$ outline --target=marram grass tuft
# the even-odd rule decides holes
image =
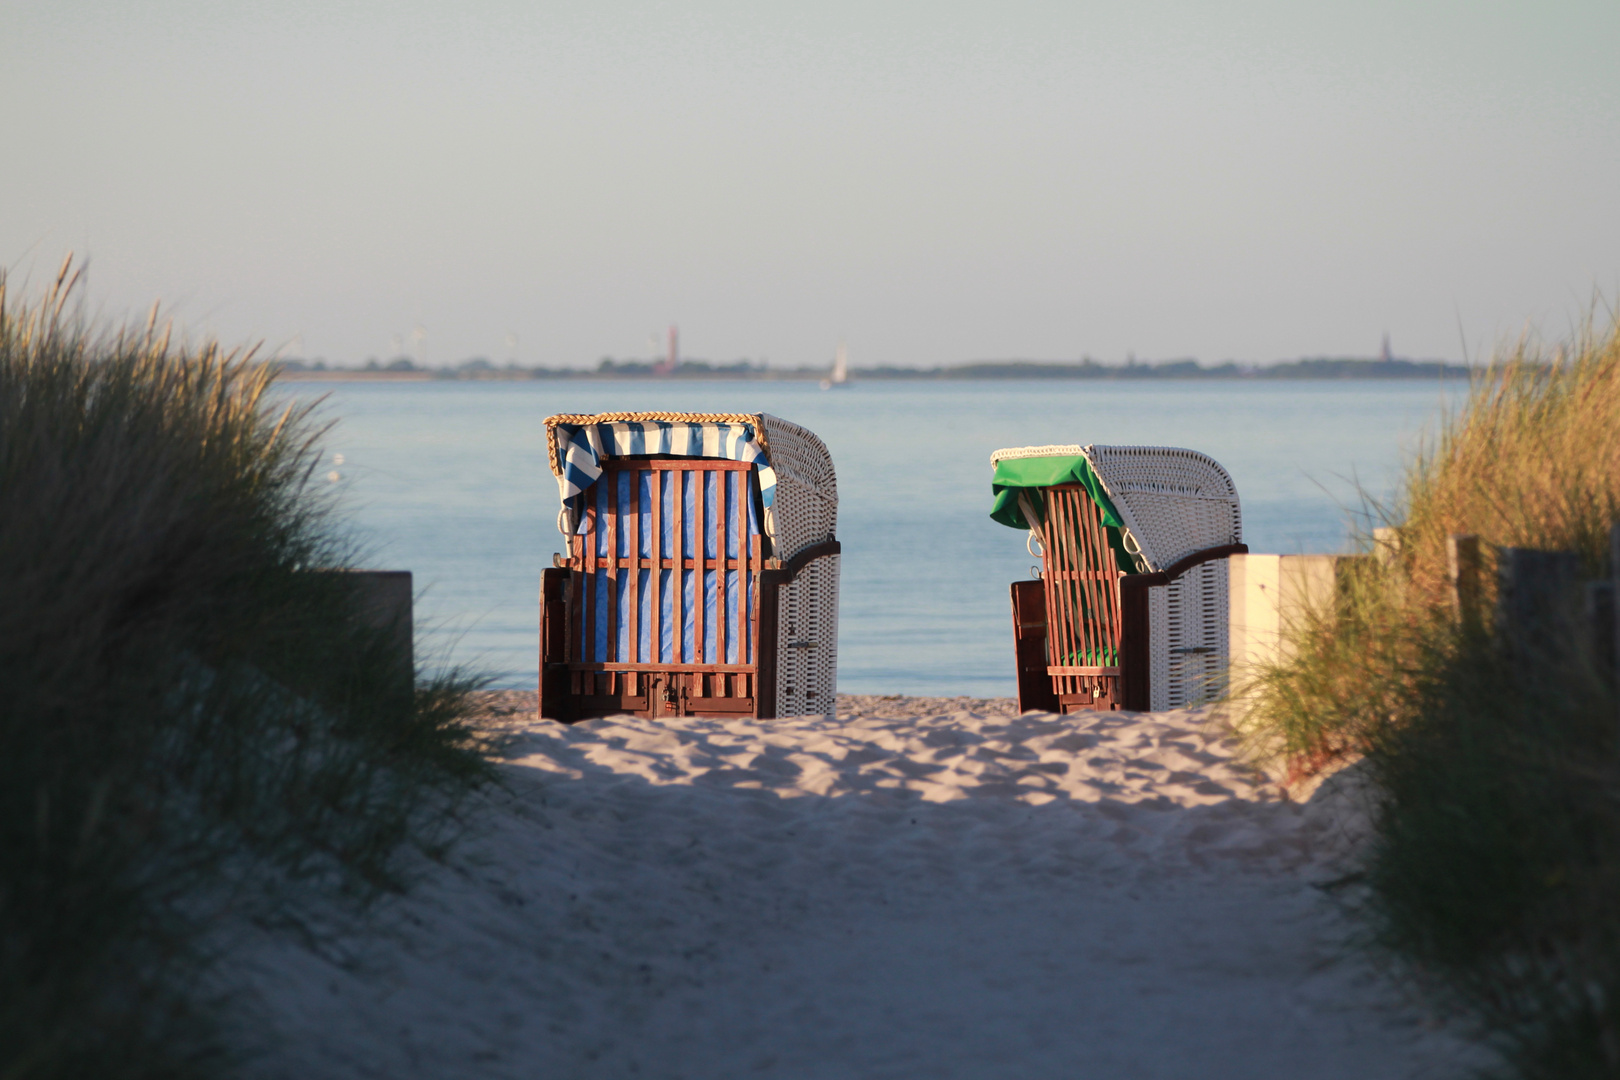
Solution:
[[[354,553],[319,486],[310,483],[320,433],[309,406],[271,406],[272,371],[249,353],[175,344],[154,319],[143,328],[101,334],[75,322],[66,309],[77,280],[67,265],[39,300],[19,305],[0,278],[0,816],[0,1078],[213,1076],[225,1062],[209,1039],[208,1003],[195,1000],[211,920],[228,908],[279,918],[287,885],[364,899],[397,885],[398,852],[439,842],[458,796],[487,776],[460,720],[473,682],[454,673],[420,682],[403,677],[388,635],[371,628],[346,574]]]

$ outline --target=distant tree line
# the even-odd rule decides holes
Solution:
[[[1223,379],[1248,378],[1297,379],[1437,378],[1452,375],[1467,377],[1470,367],[1439,361],[1416,361],[1404,359],[1304,358],[1263,365],[1247,364],[1230,361],[1206,367],[1195,359],[1105,364],[1087,358],[1077,362],[1046,362],[1019,360],[981,361],[924,369],[884,367],[860,370],[851,374],[866,378],[1007,379]]]
[[[1106,364],[1088,358],[1077,361],[987,360],[924,368],[885,366],[851,369],[851,380],[1005,380],[1052,379],[1144,380],[1151,379],[1286,379],[1303,380],[1468,378],[1473,368],[1438,360],[1339,358],[1321,357],[1283,361],[1262,365],[1229,361],[1207,366],[1194,359]],[[324,360],[282,359],[274,362],[284,373],[325,373],[328,377],[409,375],[442,379],[702,379],[793,380],[822,379],[828,367],[773,368],[746,358],[723,364],[697,359],[682,360],[668,370],[660,360],[602,358],[594,368],[523,367],[512,361],[500,366],[483,357],[431,368],[404,356],[384,362],[372,357],[361,367],[329,366]]]

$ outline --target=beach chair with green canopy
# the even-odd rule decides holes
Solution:
[[[1028,549],[1041,560],[1038,580],[1016,582],[1011,586],[1020,708],[1058,712],[1098,709],[1165,710],[1193,705],[1216,696],[1223,689],[1229,657],[1227,556],[1242,552],[1241,509],[1235,486],[1224,468],[1204,454],[1176,447],[1066,445],[1002,449],[992,455],[993,520],[1029,532]]]

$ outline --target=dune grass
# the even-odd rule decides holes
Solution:
[[[1551,351],[1520,343],[1477,380],[1467,401],[1411,463],[1398,505],[1369,509],[1395,530],[1382,555],[1344,563],[1331,604],[1298,614],[1284,635],[1291,655],[1257,674],[1243,723],[1258,742],[1305,763],[1363,754],[1380,793],[1375,839],[1366,857],[1367,907],[1376,940],[1423,971],[1475,1017],[1502,1049],[1510,1075],[1527,1078],[1620,1076],[1620,705],[1575,611],[1529,635],[1495,619],[1495,552],[1504,547],[1575,551],[1588,578],[1609,577],[1609,529],[1620,516],[1620,327],[1619,323]],[[1455,533],[1480,536],[1487,561],[1480,596],[1466,611],[1453,600],[1446,539]]]
[[[321,428],[309,406],[271,407],[271,371],[248,354],[174,343],[158,325],[101,334],[75,322],[66,309],[76,281],[68,265],[38,300],[19,304],[0,281],[0,893],[0,1078],[214,1076],[226,1061],[210,1036],[209,1003],[199,999],[212,930],[223,917],[289,918],[292,893],[348,896],[362,902],[398,885],[399,854],[412,845],[429,849],[445,836],[457,798],[488,775],[461,722],[472,681],[453,672],[419,681],[402,664],[389,635],[368,626],[352,578],[339,572],[356,554],[312,475]]]

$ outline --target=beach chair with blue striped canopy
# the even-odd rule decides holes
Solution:
[[[1067,445],[1003,449],[992,455],[995,521],[1030,532],[1030,551],[1040,557],[1039,580],[1015,582],[1011,587],[1020,708],[1059,712],[1099,709],[1164,710],[1193,705],[1216,696],[1223,690],[1229,659],[1227,556],[1243,552],[1240,501],[1227,470],[1205,454],[1175,447]]]
[[[618,413],[557,415],[547,419],[548,450],[562,503],[557,525],[568,545],[542,579],[540,714],[563,722],[622,712],[650,717],[684,715],[779,717],[834,711],[836,690],[838,577],[837,494],[833,464],[822,441],[804,428],[765,414]]]

